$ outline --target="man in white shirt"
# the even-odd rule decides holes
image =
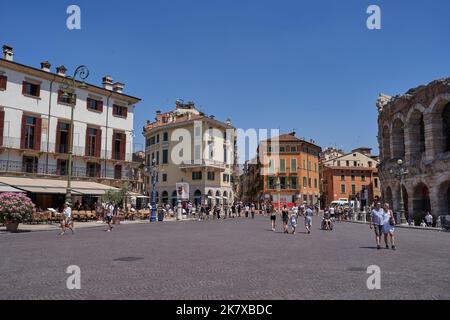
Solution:
[[[377,202],[370,215],[370,229],[374,229],[376,238],[377,249],[380,250],[381,248],[380,242],[381,240],[383,225],[385,221],[384,216],[385,214],[380,202]]]
[[[107,206],[106,223],[107,221],[108,227],[107,232],[111,232],[113,228],[112,225],[112,220],[114,213],[114,205],[111,203],[110,202]]]
[[[425,217],[426,224],[428,227],[432,227],[433,225],[433,216],[429,213],[431,212],[427,212],[427,215]]]
[[[72,232],[72,234],[74,234],[73,225],[72,215],[72,211],[69,203],[67,201],[64,205],[64,207],[61,225],[62,232],[59,234],[64,236],[66,228],[69,228]]]

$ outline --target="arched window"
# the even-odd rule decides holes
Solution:
[[[196,190],[194,193],[194,202],[195,206],[203,204],[201,203],[202,199],[202,194],[200,190]]]
[[[442,115],[443,125],[444,145],[444,152],[449,152],[450,150],[450,103],[447,103],[445,107],[444,108]]]
[[[383,127],[382,136],[382,143],[383,155],[384,159],[389,159],[391,158],[390,143],[390,135],[389,128],[386,126]]]
[[[416,154],[421,154],[425,152],[425,127],[423,114],[419,110],[415,110],[412,114],[409,121],[410,141],[413,141],[410,145],[410,150],[412,157]]]
[[[162,194],[162,203],[164,204],[168,204],[168,193],[167,191],[163,191]]]
[[[221,195],[220,191],[216,191],[216,196],[215,203],[217,204],[221,204]]]
[[[393,154],[393,158],[399,158],[404,159],[405,153],[405,149],[404,128],[404,124],[401,119],[396,119],[393,124],[392,131],[392,136]]]

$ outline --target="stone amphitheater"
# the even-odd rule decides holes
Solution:
[[[410,90],[405,94],[391,97],[383,94],[379,96],[377,103],[379,132],[378,138],[380,147],[380,176],[383,200],[391,204],[395,211],[400,211],[400,182],[391,171],[398,168],[397,159],[402,159],[408,172],[404,180],[403,193],[405,203],[406,217],[415,220],[416,224],[420,222],[427,210],[435,217],[450,214],[450,78],[445,78]]]

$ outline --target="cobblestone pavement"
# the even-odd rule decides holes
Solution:
[[[450,233],[397,229],[398,251],[374,249],[374,234],[365,224],[337,223],[334,232],[319,231],[317,218],[311,235],[305,234],[303,228],[295,235],[282,234],[280,222],[275,233],[270,231],[270,223],[267,217],[258,217],[254,220],[241,218],[206,222],[193,221],[178,223],[119,225],[110,234],[98,228],[79,229],[74,235],[57,236],[57,232],[41,232],[0,235],[0,299],[246,299],[450,299]],[[81,290],[68,290],[66,268],[71,265],[78,265],[81,269]],[[378,265],[381,269],[381,290],[368,290],[366,284],[369,275],[365,272],[370,265]]]

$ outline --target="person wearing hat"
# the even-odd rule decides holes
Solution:
[[[72,231],[72,234],[74,234],[74,231],[73,226],[74,228],[72,217],[72,211],[69,203],[67,201],[64,205],[63,215],[61,225],[62,233],[61,231],[60,235],[64,235],[67,227],[68,228]]]

